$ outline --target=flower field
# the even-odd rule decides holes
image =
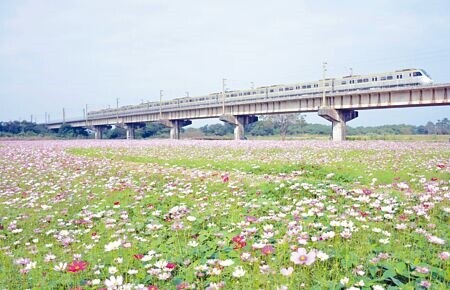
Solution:
[[[364,142],[294,141],[290,142],[262,141],[179,141],[163,140],[141,141],[0,141],[0,289],[11,289],[433,289],[450,289],[450,144],[418,142]]]

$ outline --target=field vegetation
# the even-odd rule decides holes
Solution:
[[[450,285],[450,189],[450,145],[446,142],[414,142],[360,141],[337,143],[326,141],[175,141],[169,140],[133,141],[109,141],[80,140],[76,141],[0,141],[0,286],[7,289],[328,289],[448,289]]]

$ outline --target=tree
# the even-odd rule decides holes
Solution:
[[[200,131],[207,135],[224,136],[228,134],[232,134],[234,131],[234,125],[226,123],[225,124],[221,124],[217,123],[218,124],[206,125],[200,128]]]
[[[161,123],[149,122],[151,123],[147,123],[145,127],[136,130],[136,134],[137,136],[141,136],[143,138],[148,138],[153,136],[157,136],[169,134],[170,128],[168,128],[162,124]]]
[[[265,118],[273,123],[275,128],[279,130],[282,139],[284,142],[289,127],[296,123],[300,118],[301,120],[301,114],[296,113],[292,113],[290,114],[286,114],[270,115],[266,117]]]
[[[123,128],[119,127],[115,127],[115,128],[108,131],[106,135],[106,138],[111,139],[125,139],[126,137],[126,130]]]
[[[249,124],[246,128],[246,130],[250,135],[255,136],[264,136],[273,135],[274,133],[274,126],[272,122],[267,120],[262,120]]]

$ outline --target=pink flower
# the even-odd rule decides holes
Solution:
[[[316,259],[316,255],[315,251],[310,251],[308,254],[305,248],[300,248],[295,252],[293,252],[292,251],[290,260],[294,263],[297,264],[310,266]]]
[[[275,250],[273,246],[271,245],[266,245],[261,249],[261,253],[264,255],[268,255],[272,254]]]
[[[427,280],[423,280],[420,282],[420,286],[421,286],[428,289],[430,286],[431,288],[431,283]]]
[[[448,252],[440,252],[442,253],[438,253],[440,254],[438,255],[441,260],[445,260],[449,259],[450,255],[450,253]]]

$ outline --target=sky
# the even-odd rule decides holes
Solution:
[[[124,105],[137,104],[143,101],[159,101],[159,91],[164,90],[163,99],[171,99],[187,95],[194,96],[222,91],[222,78],[227,78],[226,87],[230,90],[261,86],[319,80],[322,76],[322,62],[328,62],[327,77],[339,77],[348,74],[351,67],[354,74],[375,73],[407,68],[424,68],[436,83],[450,83],[450,1],[383,0],[373,1],[231,0],[174,0],[170,1],[160,0],[0,0],[0,121],[31,119],[42,123],[47,112],[51,120],[62,119],[63,107],[68,119],[82,116],[85,106],[92,110]],[[450,116],[450,106],[435,107],[361,111],[358,118],[350,122],[349,126],[371,126],[385,124],[423,124]],[[307,115],[306,121],[327,124],[325,120],[312,113]],[[205,122],[195,121],[194,126]],[[208,120],[215,124],[219,120]]]

